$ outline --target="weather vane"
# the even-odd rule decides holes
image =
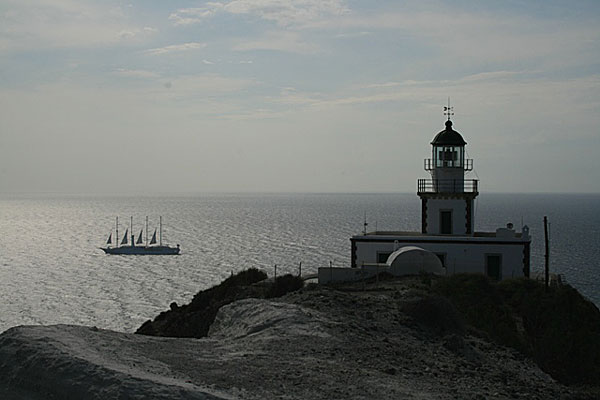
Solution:
[[[448,120],[450,120],[450,116],[454,116],[453,107],[450,106],[450,99],[448,96],[448,105],[446,106],[444,106],[444,115],[447,116],[448,116]]]

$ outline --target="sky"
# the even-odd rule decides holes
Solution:
[[[454,108],[453,127],[462,134],[476,170],[467,177],[480,180],[480,192],[600,192],[600,34],[600,5],[599,1],[512,0],[502,1],[260,0],[182,1],[2,0],[0,4],[0,193],[42,192],[79,193],[326,192],[415,192],[417,178],[429,178],[422,161],[431,156],[431,139],[444,128],[443,106],[449,101]]]

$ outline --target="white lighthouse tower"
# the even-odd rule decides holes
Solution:
[[[474,200],[478,193],[478,181],[474,179],[466,180],[465,173],[473,169],[473,160],[465,158],[465,147],[466,143],[460,134],[452,128],[452,122],[449,117],[453,115],[452,107],[448,106],[444,108],[448,119],[445,124],[445,129],[438,133],[431,142],[432,148],[432,157],[424,161],[424,168],[431,173],[431,179],[418,179],[417,193],[422,203],[422,234],[454,235],[472,235],[474,231],[473,208]]]

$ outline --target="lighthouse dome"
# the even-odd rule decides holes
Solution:
[[[445,124],[446,125],[446,129],[438,133],[434,138],[431,144],[435,146],[443,145],[458,146],[462,146],[466,145],[466,143],[460,134],[456,131],[452,129],[452,121],[448,120]]]

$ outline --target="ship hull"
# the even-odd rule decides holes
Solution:
[[[101,248],[106,254],[129,255],[177,255],[181,252],[179,247],[162,246],[122,246],[120,247],[113,247]]]

